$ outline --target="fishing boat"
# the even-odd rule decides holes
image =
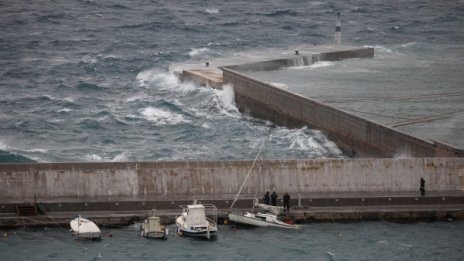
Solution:
[[[216,236],[218,231],[217,224],[217,209],[214,205],[210,204],[198,204],[194,201],[193,205],[182,205],[180,206],[183,210],[182,214],[176,219],[177,233],[181,235],[196,237],[200,237],[209,239],[214,236]],[[211,212],[212,210],[215,221],[206,217],[206,212],[207,210]]]
[[[75,218],[70,221],[71,230],[77,237],[85,239],[89,239],[96,240],[101,239],[101,232],[97,225],[93,222],[88,219],[84,218],[79,215],[79,216]]]
[[[153,212],[153,215],[147,218],[141,226],[141,230],[142,230],[141,234],[143,237],[150,238],[163,239],[167,239],[168,233],[168,229],[160,223],[160,217],[156,216]]]

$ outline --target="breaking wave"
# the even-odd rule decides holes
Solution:
[[[204,12],[211,14],[217,14],[219,13],[219,9],[217,8],[209,8],[204,10],[206,11]]]
[[[323,68],[332,66],[336,63],[328,61],[327,61],[320,61],[313,64],[306,66],[299,66],[289,67],[285,69],[292,70],[310,70]]]
[[[191,121],[186,120],[183,115],[177,114],[174,113],[163,109],[153,107],[150,107],[140,110],[141,115],[147,120],[156,123],[156,125],[174,125],[176,124],[189,122]]]

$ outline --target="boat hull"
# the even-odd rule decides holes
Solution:
[[[92,232],[89,232],[85,233],[75,233],[77,237],[82,238],[80,239],[96,240],[100,240],[101,238],[101,234],[99,231],[98,233]]]
[[[101,231],[95,223],[85,218],[83,218],[79,216],[74,219],[70,222],[71,229],[76,236],[83,239],[97,240],[101,238]]]
[[[143,232],[142,235],[143,237],[155,239],[167,239],[167,232],[146,232],[148,233]]]
[[[299,226],[283,223],[285,222],[269,222],[261,219],[249,217],[247,217],[243,215],[239,215],[230,213],[228,216],[230,221],[231,221],[250,226],[265,227],[274,227],[292,229],[299,229]]]
[[[193,237],[206,238],[214,237],[217,236],[217,231],[211,230],[209,232],[205,230],[203,231],[193,231],[181,228],[178,228],[178,232],[181,236],[182,235]]]
[[[215,223],[211,224],[211,223],[206,224],[204,228],[198,229],[200,228],[194,229],[189,229],[182,220],[182,217],[180,217],[176,220],[177,232],[180,236],[181,235],[193,237],[206,238],[208,239],[217,235],[217,227]],[[209,229],[206,228],[209,227]]]

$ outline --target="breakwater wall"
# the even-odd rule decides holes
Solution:
[[[186,199],[191,200],[192,195],[201,196],[212,199],[233,198],[237,192],[252,164],[252,161],[180,161],[176,162],[132,162],[110,163],[76,163],[0,164],[0,203],[31,203],[33,198],[42,201],[59,198],[91,198],[102,201],[106,197],[129,197],[142,199]],[[418,191],[420,177],[426,180],[426,191],[464,191],[464,158],[411,158],[409,159],[338,159],[316,160],[268,160],[263,162],[262,166],[255,166],[243,189],[244,194],[263,193],[268,190],[275,190],[279,192],[288,192],[294,195],[315,192],[372,192],[376,193]]]
[[[436,142],[426,141],[400,131],[351,114],[309,98],[305,97],[257,80],[237,71],[249,71],[256,65],[258,69],[275,69],[284,67],[286,63],[273,61],[266,66],[265,63],[239,65],[223,68],[223,75],[224,83],[234,85],[235,100],[240,111],[257,117],[267,119],[281,125],[292,127],[299,127],[306,126],[322,130],[327,134],[330,139],[337,143],[344,153],[352,157],[393,157],[397,156],[418,157],[464,157],[464,151],[449,145]],[[319,55],[318,60],[331,59],[329,60],[342,59],[348,54],[337,58],[337,53]],[[309,63],[316,60],[308,57],[305,61]]]
[[[266,60],[261,61],[247,62],[229,66],[225,66],[221,68],[228,68],[233,70],[248,71],[248,72],[276,70],[294,66],[307,66],[315,63],[319,61],[336,61],[353,58],[372,58],[374,55],[374,48],[354,47],[348,47],[345,49],[328,49],[314,50],[307,54],[301,54],[269,59],[262,58]]]

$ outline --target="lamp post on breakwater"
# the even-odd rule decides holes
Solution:
[[[338,12],[337,15],[337,19],[336,23],[335,32],[333,43],[333,45],[339,47],[341,44],[341,33],[340,16],[340,12]]]

